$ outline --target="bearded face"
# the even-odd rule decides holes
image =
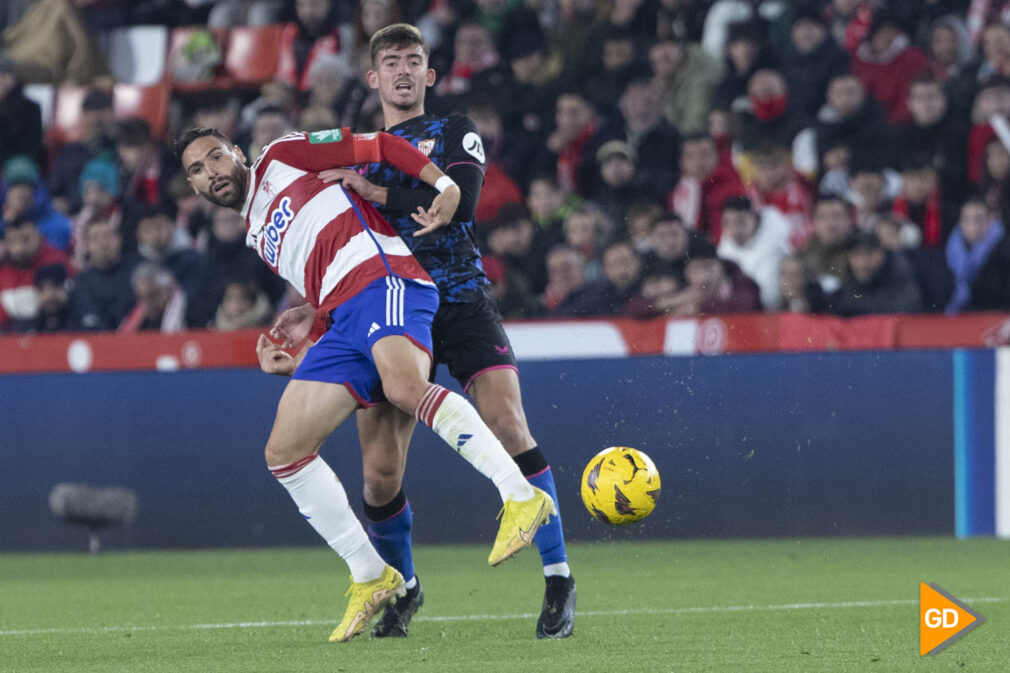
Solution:
[[[182,162],[188,179],[194,191],[215,205],[234,209],[242,205],[245,199],[249,184],[249,172],[245,165],[245,158],[241,150],[235,146],[230,147],[222,140],[214,136],[204,136],[193,141],[182,154]]]

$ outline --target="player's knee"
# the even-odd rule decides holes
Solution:
[[[487,419],[487,423],[493,433],[502,443],[512,456],[529,448],[529,444],[531,440],[527,425],[522,415],[514,410],[506,409],[491,416]]]
[[[274,466],[285,465],[296,461],[306,456],[309,452],[296,450],[296,448],[289,443],[275,440],[272,436],[265,447],[265,458],[268,466]]]
[[[369,469],[364,472],[364,498],[370,505],[381,506],[390,502],[400,490],[402,485],[401,473],[397,470],[383,469]]]
[[[273,443],[268,441],[264,451],[266,464],[271,467],[286,464],[286,463],[282,456],[283,452],[280,447]]]
[[[392,382],[383,382],[383,393],[388,401],[406,413],[414,414],[427,387],[427,381],[396,380]]]

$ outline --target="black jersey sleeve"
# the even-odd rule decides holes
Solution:
[[[484,178],[485,158],[483,145],[475,125],[467,116],[452,117],[445,130],[445,140],[440,157],[433,157],[438,166],[457,183],[461,191],[460,202],[452,221],[467,222],[474,217]],[[423,185],[416,189],[405,189],[390,187],[387,192],[386,208],[400,212],[413,213],[418,207],[429,208],[437,193],[435,189]]]
[[[452,220],[464,222],[471,220],[474,216],[483,181],[483,173],[473,166],[457,165],[444,172],[456,182],[462,192],[460,202]],[[431,205],[438,192],[433,188],[427,185],[423,185],[415,189],[406,189],[390,187],[387,191],[386,208],[400,212],[415,213],[418,206],[427,209]]]

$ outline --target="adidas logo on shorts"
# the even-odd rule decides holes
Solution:
[[[370,327],[368,332],[367,335],[369,337],[376,331],[380,329],[380,326],[375,322],[373,322]]]

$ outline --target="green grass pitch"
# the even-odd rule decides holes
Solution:
[[[408,639],[330,644],[325,639],[342,614],[347,577],[342,561],[326,549],[290,549],[112,553],[96,557],[68,554],[10,554],[0,556],[0,673],[124,672],[137,673],[365,672],[398,673],[494,672],[499,673],[715,671],[719,672],[902,671],[1010,671],[1010,541],[927,538],[878,539],[735,541],[618,541],[570,545],[570,556],[580,592],[574,637],[563,641],[535,641],[534,627],[542,592],[537,554],[531,549],[498,569],[486,567],[487,548],[472,546],[418,547],[415,560],[426,591],[426,604],[415,619]],[[987,622],[935,657],[918,656],[918,585],[933,581],[981,612]]]

